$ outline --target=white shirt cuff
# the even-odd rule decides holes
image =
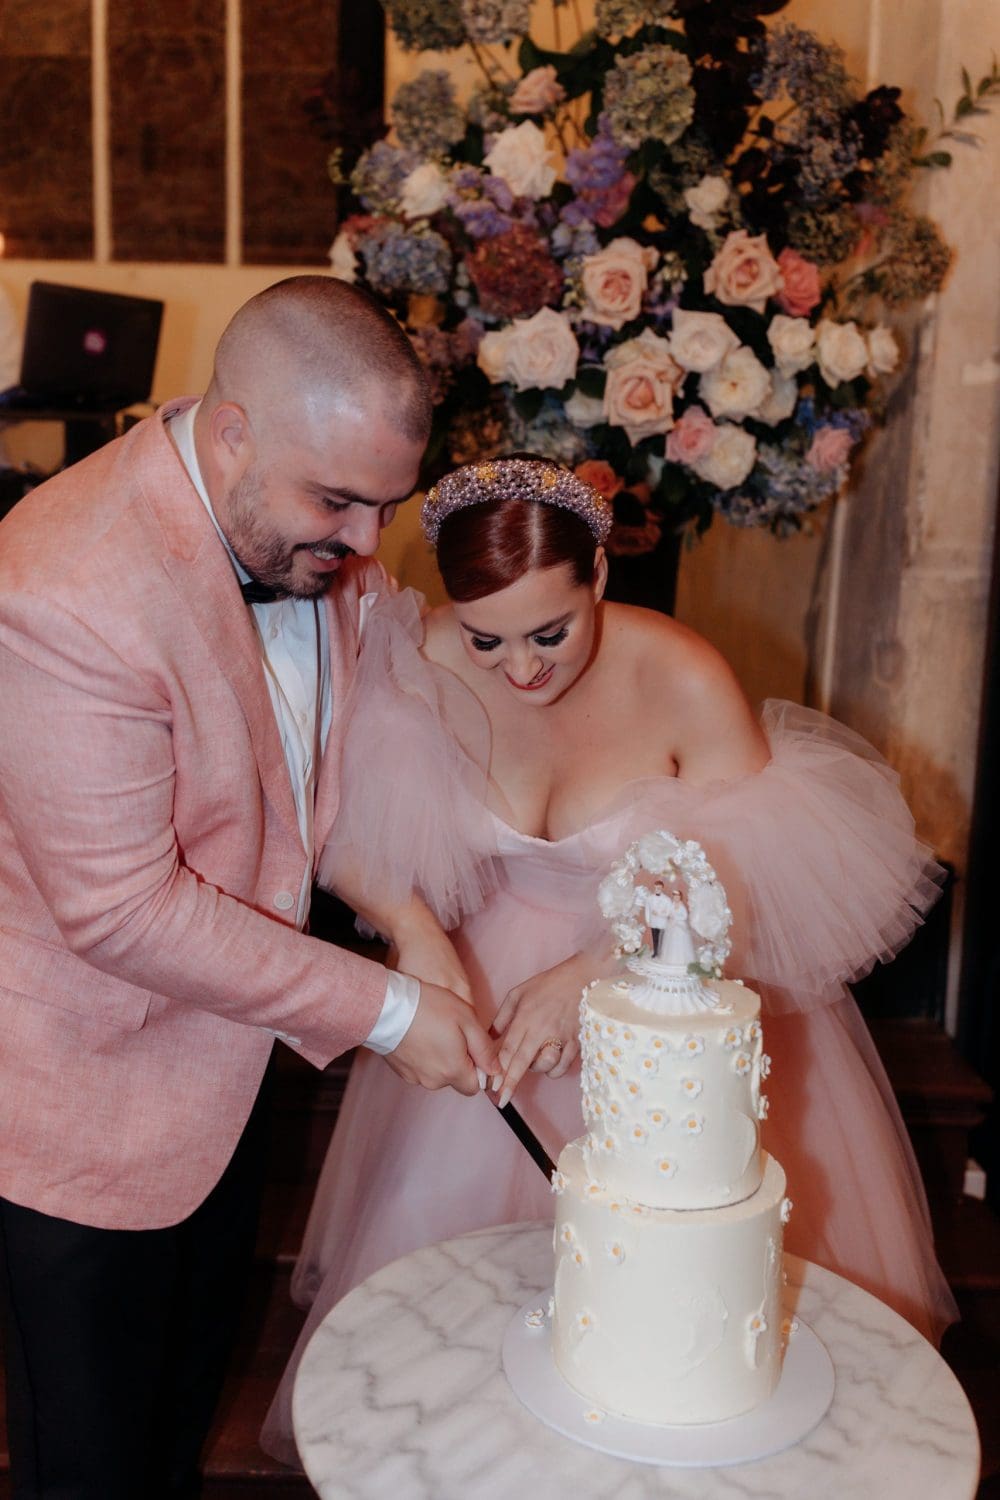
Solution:
[[[388,970],[386,995],[379,1018],[363,1045],[374,1052],[385,1055],[395,1050],[405,1036],[415,1016],[420,997],[420,982],[412,976]]]

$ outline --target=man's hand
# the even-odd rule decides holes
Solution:
[[[474,1095],[481,1089],[477,1069],[486,1075],[494,1073],[498,1066],[496,1045],[479,1023],[471,1006],[451,992],[429,983],[422,983],[420,1001],[414,1018],[400,1045],[385,1059],[403,1080],[435,1090],[449,1085],[465,1095]]]

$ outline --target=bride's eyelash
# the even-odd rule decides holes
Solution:
[[[543,648],[552,648],[561,643],[568,636],[568,627],[564,627],[551,636],[535,635],[531,638],[537,645]],[[477,651],[488,652],[495,650],[500,643],[500,638],[495,637],[485,638],[472,635],[470,639],[472,645]]]

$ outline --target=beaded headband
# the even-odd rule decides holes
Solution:
[[[436,543],[442,521],[454,512],[474,505],[511,498],[552,505],[575,513],[586,523],[598,544],[605,541],[611,528],[613,516],[611,507],[598,490],[568,470],[543,460],[509,458],[488,460],[463,466],[446,475],[428,491],[421,510],[421,523],[427,541]]]

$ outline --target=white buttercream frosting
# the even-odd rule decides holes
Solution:
[[[737,1202],[755,1192],[761,1180],[758,1115],[761,1034],[758,996],[746,987],[723,981],[716,984],[722,1003],[715,1011],[652,1016],[637,1006],[629,985],[607,980],[588,990],[581,1004],[582,1087],[586,1136],[582,1154],[590,1173],[625,1198],[654,1207],[696,1209]]]
[[[572,1253],[558,1232],[552,1353],[563,1376],[587,1401],[608,1412],[653,1424],[708,1423],[739,1415],[766,1400],[777,1383],[781,1362],[780,1246],[785,1177],[779,1164],[767,1156],[761,1188],[750,1197],[725,1207],[690,1211],[636,1208],[605,1195],[584,1197],[586,1174],[580,1142],[565,1147],[558,1163],[568,1182],[557,1212],[573,1214]]]

